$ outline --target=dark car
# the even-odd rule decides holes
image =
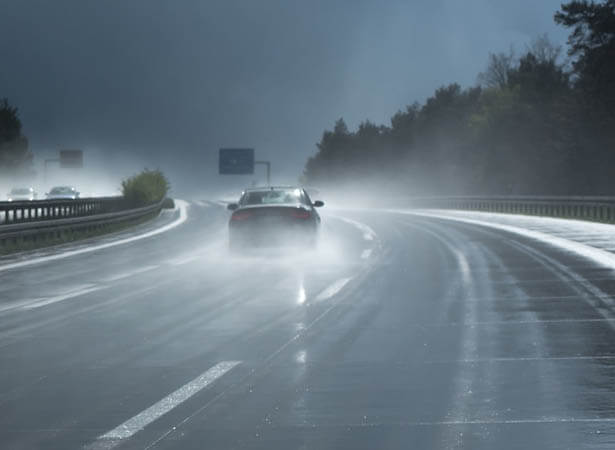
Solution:
[[[76,189],[75,187],[69,186],[55,186],[46,194],[47,200],[70,199],[75,199],[79,198],[80,193]]]
[[[236,250],[246,247],[263,247],[285,245],[305,245],[314,247],[317,243],[321,219],[315,208],[325,206],[322,201],[312,202],[304,188],[294,187],[267,187],[247,189],[243,192],[238,203],[230,203],[227,208],[233,212],[229,221],[229,243],[231,250]]]

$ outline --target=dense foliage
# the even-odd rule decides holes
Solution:
[[[17,109],[9,104],[7,98],[0,100],[0,174],[5,175],[17,175],[31,169],[32,159],[32,155],[28,147],[28,140],[22,133],[22,126]]]
[[[441,87],[422,106],[416,103],[395,114],[389,126],[377,125],[368,121],[361,124],[356,131],[350,131],[343,119],[339,119],[332,130],[323,133],[316,155],[308,160],[304,174],[306,183],[321,185],[360,184],[364,187],[405,187],[415,193],[468,194],[615,194],[613,175],[615,168],[615,0],[601,2],[573,1],[563,5],[555,15],[556,22],[573,30],[568,43],[572,65],[562,62],[561,52],[544,37],[539,38],[518,57],[513,52],[490,55],[486,71],[478,76],[480,86],[463,89],[457,84]]]
[[[127,179],[122,182],[122,192],[125,199],[133,206],[145,206],[162,200],[166,195],[169,189],[169,182],[161,171],[157,170],[152,171],[145,169],[142,172]]]

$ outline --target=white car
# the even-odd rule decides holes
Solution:
[[[51,189],[46,195],[48,200],[55,199],[75,199],[79,198],[80,193],[76,189],[75,187],[69,186],[56,186]]]
[[[7,199],[9,202],[16,201],[32,201],[37,198],[37,194],[32,187],[27,188],[13,188],[7,195]]]

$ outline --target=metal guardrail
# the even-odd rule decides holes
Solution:
[[[31,201],[27,202],[0,202],[0,212],[3,216],[0,222],[0,247],[11,242],[15,243],[19,240],[45,240],[51,238],[58,237],[63,233],[73,233],[79,231],[98,230],[117,223],[135,221],[160,211],[162,207],[163,201],[140,208],[129,208],[123,197],[107,197],[103,198],[88,198],[72,200]]]
[[[123,197],[117,196],[115,197],[85,198],[77,199],[45,200],[0,202],[0,225],[12,223],[19,223],[73,217],[81,217],[110,212],[115,212],[129,209]]]
[[[546,216],[551,217],[568,218],[611,223],[615,223],[615,197],[605,196],[572,196],[568,197],[558,196],[456,196],[452,197],[417,197],[406,201],[405,204],[413,208],[434,209],[451,209],[488,212]]]

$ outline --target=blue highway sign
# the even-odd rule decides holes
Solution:
[[[232,174],[237,175],[250,174],[254,174],[254,165],[255,161],[254,150],[253,148],[219,148],[219,174]]]

